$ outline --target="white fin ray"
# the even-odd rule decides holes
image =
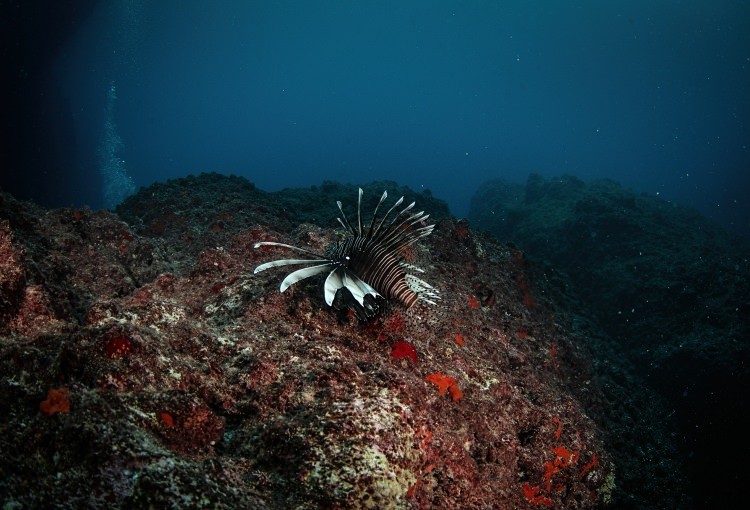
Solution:
[[[342,277],[344,269],[342,267],[338,267],[331,272],[325,280],[324,289],[324,295],[326,303],[331,307],[337,291],[344,286]]]
[[[285,277],[280,286],[280,292],[284,292],[289,287],[299,281],[324,272],[331,268],[329,263],[316,266],[308,267],[296,270]]]
[[[322,260],[296,259],[282,259],[280,260],[272,261],[262,264],[258,266],[254,269],[254,274],[264,271],[271,268],[284,266],[291,265],[314,264],[320,264]]]
[[[362,200],[363,192],[362,188],[359,188],[358,195],[357,213],[358,225],[358,235],[362,236],[362,230],[361,209],[361,204]]]
[[[351,293],[360,305],[365,306],[364,299],[366,295],[371,295],[376,298],[381,296],[376,290],[355,274],[350,271],[344,271],[343,281],[344,285]]]

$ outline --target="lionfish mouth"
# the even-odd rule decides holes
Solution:
[[[281,281],[280,293],[295,283],[318,274],[328,273],[324,286],[325,302],[336,309],[350,309],[363,321],[376,316],[388,302],[398,302],[410,309],[418,300],[434,305],[439,296],[439,291],[412,273],[425,271],[406,262],[406,255],[410,246],[433,231],[435,225],[426,223],[428,216],[423,211],[410,213],[416,202],[411,203],[399,212],[387,223],[388,218],[403,202],[403,197],[394,203],[382,218],[378,219],[378,209],[388,196],[384,191],[373,213],[369,226],[363,228],[361,210],[363,191],[360,187],[358,197],[356,226],[350,223],[343,211],[341,201],[336,202],[342,217],[337,219],[347,233],[344,239],[328,248],[325,255],[302,248],[278,242],[259,242],[254,245],[256,249],[262,246],[274,246],[301,252],[312,259],[281,259],[262,264],[255,268],[254,274],[276,267],[295,265],[307,265],[289,274]]]

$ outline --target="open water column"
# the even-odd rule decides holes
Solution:
[[[116,109],[117,93],[116,78],[131,79],[138,73],[138,50],[143,36],[142,29],[145,4],[144,0],[115,0],[100,5],[103,26],[108,27],[107,33],[114,45],[111,49],[112,60],[109,67],[110,77],[106,95],[104,123],[97,151],[97,158],[102,184],[102,195],[105,207],[112,209],[137,190],[135,183],[127,171],[125,161],[122,157],[125,145],[118,131],[116,120]]]
[[[132,179],[127,173],[124,159],[120,155],[124,145],[118,132],[114,117],[114,108],[117,97],[116,86],[113,80],[108,87],[104,127],[98,153],[100,173],[102,180],[104,202],[107,209],[112,209],[137,190]]]

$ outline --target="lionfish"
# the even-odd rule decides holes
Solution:
[[[347,308],[353,311],[361,321],[366,321],[377,315],[387,303],[395,301],[410,309],[418,300],[434,305],[439,296],[439,291],[412,273],[425,271],[405,261],[410,246],[431,233],[436,225],[425,223],[429,215],[422,212],[410,213],[416,202],[405,207],[388,222],[389,216],[405,201],[403,196],[393,204],[383,217],[378,220],[378,210],[389,195],[384,191],[375,209],[368,227],[363,227],[361,209],[363,191],[360,187],[357,208],[357,218],[355,226],[347,219],[339,200],[337,206],[342,215],[337,219],[345,231],[345,238],[329,247],[324,254],[278,242],[259,242],[254,245],[256,249],[262,246],[274,246],[288,249],[305,254],[313,259],[281,259],[262,264],[255,268],[254,274],[276,267],[292,265],[308,265],[289,274],[281,282],[280,293],[301,280],[323,273],[328,273],[324,285],[324,297],[327,304],[337,309]]]

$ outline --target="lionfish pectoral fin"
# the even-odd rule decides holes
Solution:
[[[381,309],[381,305],[376,298],[369,294],[365,295],[362,305],[353,297],[349,289],[343,288],[337,295],[337,299],[334,303],[334,308],[339,309],[347,309],[352,311],[361,322],[366,322],[376,316],[377,316]]]
[[[377,315],[380,311],[381,304],[385,300],[382,295],[366,282],[350,271],[346,271],[343,278],[344,284],[344,290],[347,295],[344,300],[347,307],[355,313],[360,321],[366,321]]]
[[[337,291],[344,286],[342,278],[343,268],[339,267],[330,272],[324,283],[324,295],[326,303],[330,306],[332,305]]]
[[[365,321],[378,314],[380,307],[378,301],[384,298],[372,287],[361,279],[355,274],[342,267],[338,267],[331,272],[326,279],[324,286],[325,300],[328,305],[338,309],[348,308],[354,312],[360,320]]]
[[[280,286],[280,292],[284,292],[288,287],[302,280],[326,271],[330,268],[330,264],[324,264],[315,266],[303,268],[295,271],[285,277]]]
[[[280,267],[290,265],[313,264],[320,264],[321,260],[297,259],[279,259],[281,260],[272,261],[262,264],[256,267],[253,272],[255,274],[276,267]]]
[[[348,289],[354,298],[360,305],[365,306],[365,299],[368,295],[373,297],[375,299],[381,296],[374,288],[361,279],[355,274],[349,271],[345,271],[342,280],[345,288]]]

